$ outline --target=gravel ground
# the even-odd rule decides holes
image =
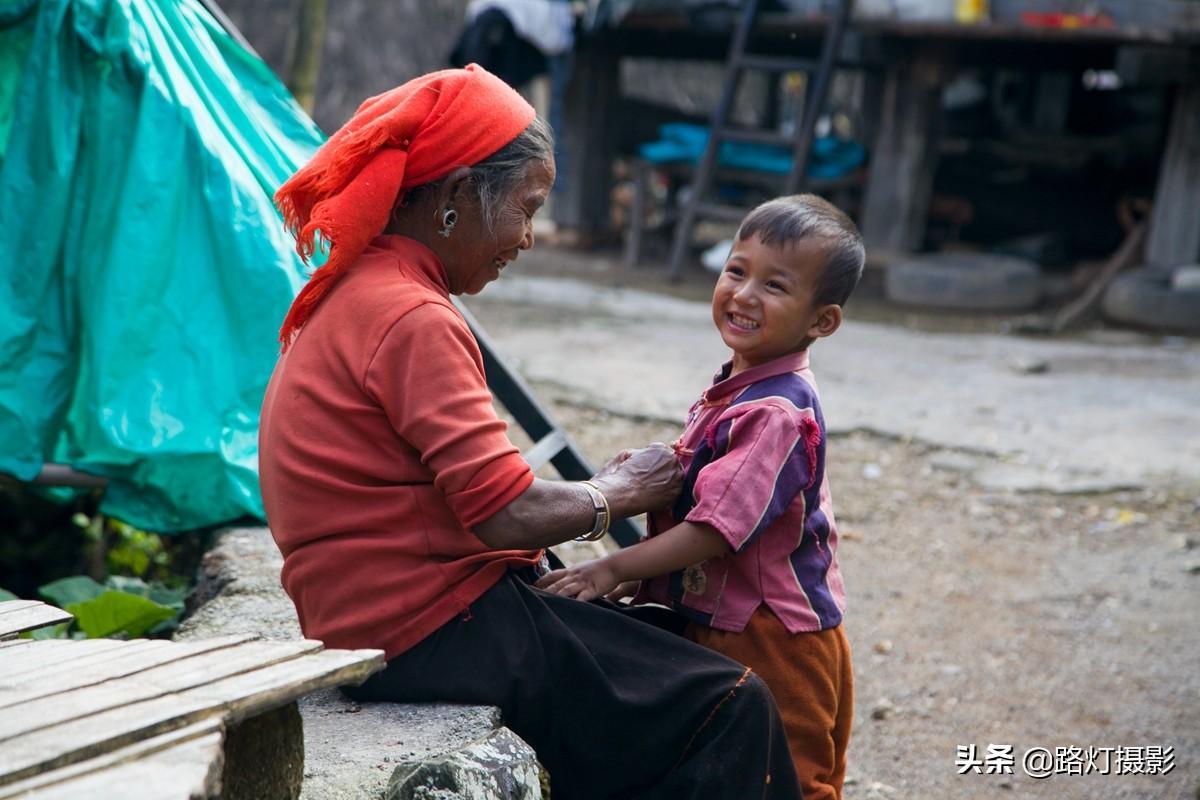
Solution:
[[[1200,486],[1178,486],[1119,493],[1078,495],[994,493],[977,488],[970,475],[983,465],[979,456],[858,433],[831,439],[829,467],[842,543],[840,554],[849,595],[847,630],[854,650],[857,701],[846,800],[921,798],[1200,798],[1200,650],[1196,609],[1200,590]],[[554,384],[536,384],[535,391],[596,463],[621,448],[677,436],[677,426],[625,417],[582,405]],[[1037,781],[1021,769],[1026,751],[1035,748],[1171,747],[1176,767],[1166,776],[1058,773]],[[971,745],[982,760],[991,745],[1012,745],[1013,774],[958,774],[958,747]]]
[[[828,450],[830,477],[842,540],[840,557],[848,591],[847,631],[854,650],[857,701],[845,800],[970,800],[977,798],[1200,800],[1200,483],[1193,478],[1150,478],[1140,490],[1077,494],[1005,491],[981,488],[997,458],[975,451],[942,449],[915,441],[857,432],[832,437]],[[616,414],[563,383],[534,381],[534,389],[596,464],[622,448],[678,436],[679,424]],[[691,274],[679,285],[665,286],[661,267],[622,272],[615,254],[540,248],[522,257],[521,275],[578,278],[604,287],[614,282],[692,301],[711,297],[712,276]],[[1039,780],[1025,774],[1021,762],[1031,748],[1097,748],[1100,769],[1105,768],[1105,748],[1173,747],[1174,767],[1167,775],[1058,773]],[[850,307],[850,317],[919,333],[1007,334],[1017,321],[1003,315],[930,313],[896,309],[879,298],[878,274],[869,273]],[[1188,340],[1108,327],[1094,320],[1062,341],[1122,347],[1192,348]],[[489,301],[478,311],[492,333],[548,329],[545,310]],[[1012,774],[959,774],[958,747],[972,745],[982,760],[991,745],[1012,746]],[[1139,463],[1160,464],[1154,448],[1140,447],[1129,453]],[[562,325],[583,325],[578,310],[564,317]],[[570,545],[566,559],[595,553]],[[643,337],[656,341],[655,329],[642,327]],[[1181,435],[1195,425],[1180,417]]]

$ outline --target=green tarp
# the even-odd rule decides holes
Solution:
[[[50,461],[109,478],[102,510],[139,527],[163,532],[197,528],[262,511],[257,478],[257,431],[260,400],[277,354],[277,328],[305,273],[269,199],[278,185],[312,154],[324,137],[264,63],[234,42],[195,0],[0,0],[0,470],[30,480]]]

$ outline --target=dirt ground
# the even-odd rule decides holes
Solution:
[[[973,486],[963,454],[858,433],[831,439],[828,459],[849,601],[846,625],[855,657],[856,707],[846,800],[899,800],[903,798],[1200,798],[1200,653],[1197,613],[1200,586],[1200,486],[1088,495],[993,494]],[[537,384],[535,390],[596,464],[621,448],[655,440],[670,441],[679,432],[675,425],[623,417],[580,405],[555,385]],[[1037,781],[1022,771],[1025,752],[1037,748],[1173,747],[1175,768],[1165,776],[1061,773]],[[958,747],[972,745],[982,760],[991,745],[1012,745],[1013,774],[959,774]]]
[[[830,438],[828,465],[841,541],[839,554],[848,594],[846,625],[855,658],[856,706],[845,799],[850,800],[971,800],[981,798],[1200,800],[1200,484],[1159,483],[1138,491],[1079,494],[989,492],[972,479],[989,457],[861,432]],[[596,464],[622,448],[678,436],[678,423],[616,415],[559,384],[537,381],[535,392]],[[580,253],[549,247],[525,255],[519,268],[523,274],[578,278],[601,286],[622,285],[704,302],[711,295],[712,275],[691,273],[682,284],[665,284],[661,263],[624,271],[615,252]],[[869,270],[849,309],[849,317],[929,333],[1008,334],[1020,321],[1004,314],[945,314],[898,309],[882,300],[880,273]],[[1122,774],[1106,762],[1116,748],[1172,748],[1174,767],[1166,775]],[[1181,346],[1179,338],[1113,328],[1093,319],[1066,337],[1114,345]],[[1072,750],[1040,780],[1025,774],[1023,760],[1035,748],[1096,748],[1092,774],[1070,768]],[[978,759],[986,760],[990,745],[1012,746],[1012,773],[960,773],[959,748],[973,745]],[[483,323],[494,331],[522,323],[522,307],[500,304],[484,308]],[[1148,763],[1132,750],[1128,766]],[[579,545],[567,558],[588,554]],[[1156,464],[1153,451],[1138,456]]]

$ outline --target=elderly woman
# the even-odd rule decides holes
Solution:
[[[323,243],[329,255],[297,297],[280,331],[283,351],[266,393],[261,420],[261,486],[270,526],[284,556],[282,579],[306,635],[338,648],[381,648],[388,666],[350,694],[360,700],[443,701],[497,705],[508,725],[534,747],[548,771],[556,798],[799,798],[778,712],[765,686],[744,667],[608,604],[575,602],[534,588],[546,546],[606,530],[608,520],[666,506],[681,487],[672,451],[658,444],[615,459],[588,483],[535,479],[494,412],[476,342],[448,296],[476,293],[533,244],[531,221],[555,180],[550,132],[528,104],[498,79],[475,65],[427,75],[368,101],[276,195],[302,256]]]

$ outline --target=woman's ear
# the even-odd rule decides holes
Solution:
[[[442,181],[439,188],[438,201],[438,209],[456,208],[462,206],[469,196],[468,191],[471,179],[471,168],[464,166],[460,166],[451,171]]]
[[[817,309],[811,326],[808,331],[808,336],[814,339],[828,337],[838,330],[843,320],[843,312],[840,305],[828,304]]]

